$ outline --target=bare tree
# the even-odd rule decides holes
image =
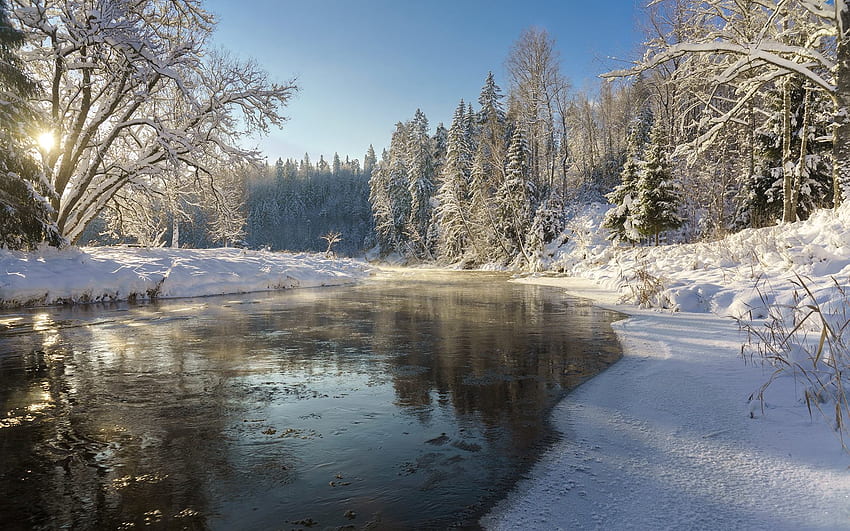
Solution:
[[[342,236],[341,232],[335,231],[331,231],[320,237],[326,241],[328,245],[327,249],[325,253],[326,257],[336,257],[335,253],[332,249],[334,245],[342,240]]]
[[[569,84],[559,73],[559,54],[555,48],[554,40],[544,29],[530,28],[523,32],[512,48],[506,64],[510,78],[509,109],[512,116],[526,132],[531,153],[530,167],[532,179],[538,184],[555,185],[556,172],[559,167],[555,133],[555,116],[558,107],[557,100],[559,93],[569,90]]]

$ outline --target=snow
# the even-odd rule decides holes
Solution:
[[[806,222],[743,232],[716,243],[613,250],[605,239],[606,234],[598,229],[606,208],[595,204],[574,217],[559,244],[548,249],[548,266],[569,277],[533,276],[519,281],[557,286],[571,294],[594,299],[597,304],[631,315],[613,326],[625,352],[623,359],[567,396],[552,412],[552,421],[563,436],[509,496],[480,522],[490,529],[850,529],[850,454],[844,450],[833,424],[816,411],[811,417],[801,396],[805,386],[787,374],[780,375],[765,391],[765,403],[749,399],[771,376],[775,369],[757,357],[741,356],[747,335],[730,316],[752,318],[744,323],[759,328],[769,310],[784,306],[786,317],[801,289],[793,284],[799,274],[811,287],[819,303],[841,312],[847,303],[837,286],[846,286],[850,268],[850,207],[818,213]],[[657,292],[638,307],[634,280],[641,269],[660,281]]]
[[[345,284],[368,276],[369,268],[362,262],[344,259],[327,259],[323,255],[304,253],[297,254],[235,249],[186,249],[111,247],[68,248],[61,250],[45,247],[34,252],[0,251],[0,307],[43,305],[71,302],[101,302],[148,298],[152,295],[162,298],[202,296]]]

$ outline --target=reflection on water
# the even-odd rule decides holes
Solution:
[[[12,528],[98,528],[279,529],[340,526],[392,528],[468,526],[517,479],[550,440],[545,414],[563,393],[616,360],[618,349],[608,323],[616,316],[546,288],[506,283],[503,275],[476,273],[397,273],[351,287],[163,302],[149,305],[93,306],[0,314],[0,522]]]

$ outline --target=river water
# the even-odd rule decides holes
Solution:
[[[4,529],[131,529],[140,527],[177,529],[406,528],[469,527],[516,482],[555,437],[547,423],[548,410],[569,390],[617,360],[620,350],[608,323],[619,316],[550,288],[508,283],[506,275],[491,273],[386,273],[356,286],[169,301],[136,305],[96,305],[20,311],[0,315],[0,526]]]

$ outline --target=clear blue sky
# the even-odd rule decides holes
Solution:
[[[300,159],[306,151],[315,162],[322,153],[329,162],[334,152],[360,160],[371,142],[379,154],[387,146],[395,123],[410,119],[417,108],[423,109],[433,128],[441,121],[447,125],[460,98],[475,103],[488,71],[492,70],[503,91],[508,87],[503,65],[511,47],[524,29],[533,26],[545,28],[555,40],[562,59],[562,72],[578,90],[597,84],[596,75],[621,65],[609,58],[632,59],[641,39],[637,26],[639,0],[235,0],[206,0],[205,4],[219,19],[214,43],[244,58],[253,58],[279,82],[296,77],[301,91],[285,110],[290,119],[282,129],[254,142],[272,162],[279,157]]]

